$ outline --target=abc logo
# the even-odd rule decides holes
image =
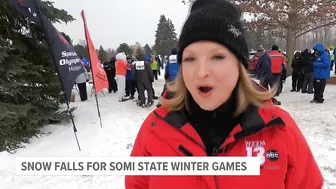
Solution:
[[[268,150],[266,154],[266,158],[271,161],[277,161],[279,158],[279,154],[276,150],[270,149],[272,150]]]

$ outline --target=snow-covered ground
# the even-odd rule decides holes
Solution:
[[[26,144],[26,148],[20,149],[14,155],[4,152],[0,153],[0,189],[90,189],[124,189],[124,177],[118,176],[15,176],[15,157],[24,156],[129,156],[133,142],[140,126],[144,119],[154,108],[146,109],[142,109],[136,106],[131,100],[123,103],[117,103],[117,94],[109,94],[105,92],[106,96],[99,95],[99,99],[101,114],[103,122],[103,128],[100,127],[99,120],[97,114],[95,100],[93,96],[87,102],[80,102],[77,95],[77,102],[71,105],[78,107],[75,113],[75,120],[78,131],[77,135],[82,149],[82,151],[78,150],[73,133],[71,124],[67,125],[54,125],[46,126],[43,130],[52,134],[32,139],[30,144]],[[313,96],[294,92],[289,92],[292,79],[288,78],[285,84],[283,92],[278,98],[282,103],[282,107],[290,112],[297,122],[305,136],[323,173],[325,180],[325,184],[324,189],[336,189],[336,136],[336,119],[333,114],[336,114],[336,86],[327,86],[325,94],[325,104],[310,104],[309,102]],[[159,95],[162,89],[163,81],[162,76],[160,80],[155,82],[156,95]]]

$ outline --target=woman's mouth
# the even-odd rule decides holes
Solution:
[[[200,86],[199,88],[198,86],[198,91],[200,95],[204,97],[206,96],[210,96],[212,94],[213,88],[214,87],[208,86]]]

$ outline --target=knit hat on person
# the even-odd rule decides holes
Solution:
[[[275,50],[279,50],[279,46],[277,45],[273,45],[272,47],[272,51]]]
[[[209,41],[213,41],[223,45],[228,48],[231,52],[235,54],[236,56],[247,69],[248,63],[248,58],[249,56],[247,43],[244,34],[242,19],[242,13],[237,6],[226,0],[196,0],[193,4],[189,15],[183,27],[181,34],[179,38],[178,47],[178,62],[181,63],[182,57],[183,52],[186,47],[192,43],[205,40]]]

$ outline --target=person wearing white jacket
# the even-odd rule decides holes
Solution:
[[[86,82],[89,80],[88,74],[86,70],[87,69],[83,69],[86,71],[82,73],[77,77],[76,81],[75,81],[78,87],[80,95],[81,101],[86,101],[88,99],[87,94]]]
[[[116,79],[118,87],[118,100],[119,102],[123,102],[127,100],[124,98],[125,94],[126,76],[127,70],[129,66],[127,65],[127,61],[125,53],[121,52],[123,53],[118,53],[116,56],[115,69],[116,67]]]

